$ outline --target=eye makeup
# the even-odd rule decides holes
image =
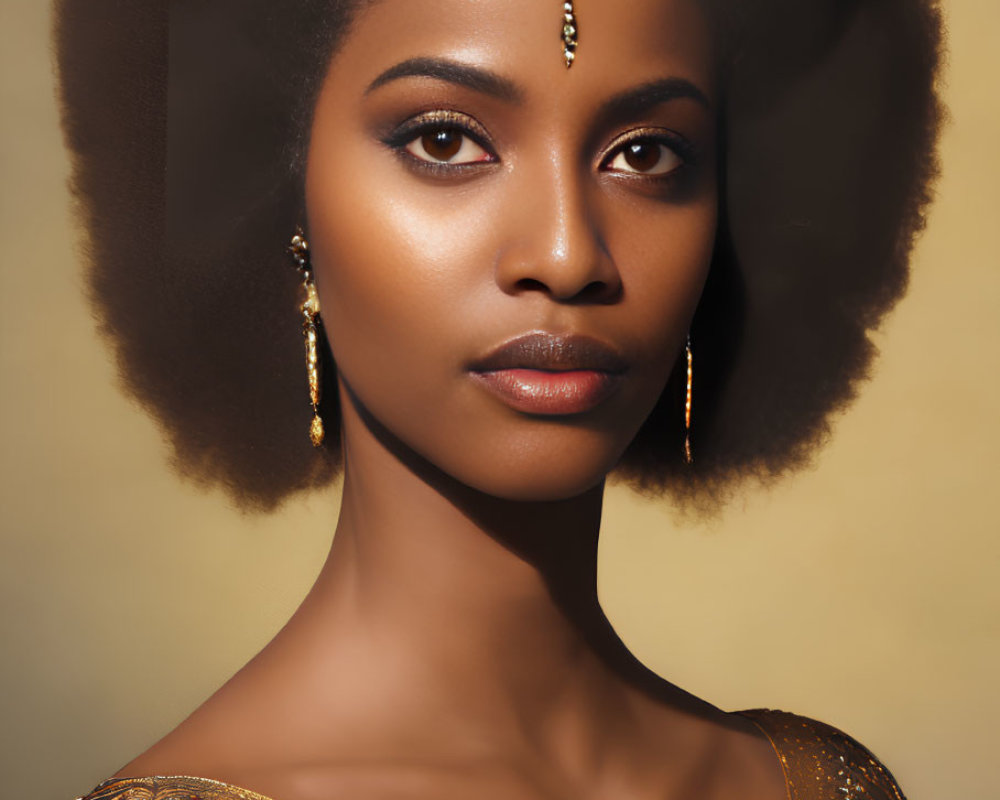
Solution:
[[[499,158],[490,142],[490,138],[484,127],[470,115],[447,109],[439,109],[421,113],[406,120],[379,140],[404,160],[408,167],[443,174],[456,170],[476,169],[499,162]],[[482,156],[465,161],[451,161],[465,150],[479,150]],[[410,148],[416,143],[420,143],[419,149],[429,157],[425,158]]]
[[[602,169],[629,175],[651,178],[662,178],[682,168],[697,166],[700,156],[699,149],[685,137],[670,129],[654,127],[644,127],[627,131],[615,137],[607,146],[599,162]],[[658,148],[658,159],[647,165],[648,152],[651,147]],[[668,167],[663,162],[669,162],[672,157],[676,164]],[[623,155],[624,165],[614,166]],[[661,167],[660,171],[654,171],[654,167]]]
[[[385,133],[378,136],[379,141],[401,159],[407,168],[429,176],[444,179],[470,176],[472,172],[500,163],[501,159],[486,128],[473,116],[453,109],[439,108],[415,114]],[[643,182],[647,190],[663,190],[680,180],[693,178],[701,159],[701,148],[686,137],[671,128],[655,126],[642,126],[619,133],[605,146],[595,160],[599,171],[625,181]]]

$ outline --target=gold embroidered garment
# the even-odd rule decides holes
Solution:
[[[785,712],[760,709],[737,713],[752,720],[768,737],[782,766],[786,784],[787,800],[906,800],[893,776],[866,748],[844,733],[823,723]],[[209,779],[186,777],[115,778],[100,784],[93,792],[77,800],[270,800],[254,792]]]
[[[188,777],[151,777],[139,778],[112,779],[101,784],[90,794],[76,800],[270,800],[262,795],[220,782],[208,779]]]
[[[761,709],[737,713],[750,719],[767,735],[781,763],[785,779],[788,800],[906,800],[890,771],[866,748],[847,734],[821,722],[786,712]]]

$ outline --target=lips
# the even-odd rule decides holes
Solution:
[[[551,415],[567,415],[585,413],[606,400],[619,386],[628,365],[624,358],[611,346],[590,337],[579,335],[558,335],[534,331],[506,342],[470,366],[470,374],[481,385],[513,409],[530,414]]]

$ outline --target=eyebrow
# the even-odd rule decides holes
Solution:
[[[522,103],[524,96],[524,90],[511,80],[487,69],[445,59],[421,57],[406,60],[395,65],[384,71],[371,82],[365,91],[366,95],[380,87],[396,80],[407,77],[429,77],[469,88],[510,103]]]
[[[385,70],[372,81],[365,90],[366,95],[391,82],[406,77],[429,77],[469,88],[511,103],[523,103],[525,92],[517,83],[491,70],[446,59],[418,57],[403,61]],[[614,96],[601,105],[598,116],[602,119],[637,116],[657,105],[681,98],[693,99],[707,110],[713,109],[705,93],[689,80],[678,77],[669,77],[645,83]]]
[[[652,81],[622,92],[612,97],[601,105],[597,117],[602,120],[635,117],[658,105],[677,99],[684,98],[692,99],[709,111],[713,110],[712,105],[705,93],[689,80],[677,77],[670,77]]]

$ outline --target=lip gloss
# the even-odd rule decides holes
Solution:
[[[471,373],[483,386],[513,409],[531,414],[550,415],[567,415],[583,413],[594,408],[610,396],[621,382],[621,375],[598,370],[582,369],[577,370],[551,371],[523,368],[513,368]]]

